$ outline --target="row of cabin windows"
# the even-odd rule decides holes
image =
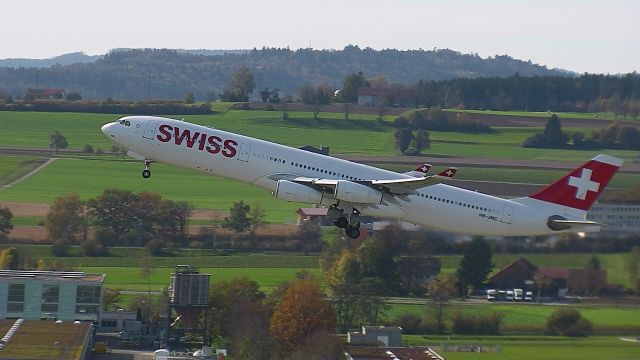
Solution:
[[[430,195],[424,194],[420,194],[418,195],[422,197],[428,199],[445,203],[473,209],[481,210],[482,211],[488,212],[491,211],[487,208],[460,202],[446,199]]]
[[[338,173],[337,172],[310,166],[299,163],[290,162],[290,165],[301,168],[320,172],[329,175],[337,176],[346,179],[359,181],[363,179]],[[274,157],[270,157],[270,161],[278,162],[286,164],[286,160]]]

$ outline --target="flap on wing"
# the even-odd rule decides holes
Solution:
[[[333,179],[327,179],[303,177],[287,173],[283,173],[273,174],[267,177],[273,180],[287,180],[310,186],[324,192],[334,191],[339,181],[350,181],[373,188],[379,191],[394,194],[406,194],[416,189],[438,183],[454,176],[457,170],[455,167],[450,167],[436,175],[382,180],[355,180]]]

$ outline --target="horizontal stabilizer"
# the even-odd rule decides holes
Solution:
[[[426,163],[419,166],[415,169],[411,171],[403,173],[406,175],[414,177],[423,177],[427,174],[431,167],[431,165]]]
[[[437,174],[437,176],[451,178],[457,173],[457,168],[455,167],[449,167],[449,168]]]

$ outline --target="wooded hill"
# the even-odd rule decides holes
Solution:
[[[95,99],[115,98],[133,100],[151,98],[182,99],[187,92],[193,92],[197,100],[206,100],[214,97],[225,88],[232,73],[243,64],[252,71],[258,89],[267,87],[280,89],[281,94],[296,94],[298,89],[306,83],[327,85],[339,89],[346,75],[361,71],[368,77],[383,75],[391,83],[413,84],[420,80],[444,80],[457,78],[506,77],[518,73],[522,76],[561,76],[572,75],[566,71],[552,69],[526,61],[514,59],[506,55],[482,58],[476,54],[464,54],[447,49],[431,50],[410,50],[404,51],[392,49],[378,51],[369,48],[361,49],[356,46],[348,46],[341,50],[324,50],[302,49],[298,50],[265,48],[246,52],[228,53],[210,56],[174,50],[141,49],[113,51],[93,63],[82,63],[38,69],[28,68],[0,67],[0,91],[19,98],[27,88],[44,87],[64,88],[68,92],[79,92],[84,98]]]

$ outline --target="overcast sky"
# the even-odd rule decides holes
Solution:
[[[104,54],[110,49],[120,47],[139,48],[230,49],[273,47],[340,49],[349,44],[375,48],[419,49],[447,48],[465,53],[474,52],[483,57],[503,54],[545,65],[580,72],[605,73],[623,73],[640,70],[640,1],[633,0],[341,0],[306,1],[302,0],[175,0],[111,0],[107,1],[67,0],[38,0],[24,1],[11,0],[3,2],[0,18],[0,58],[47,58],[70,52],[83,51],[89,54]]]

